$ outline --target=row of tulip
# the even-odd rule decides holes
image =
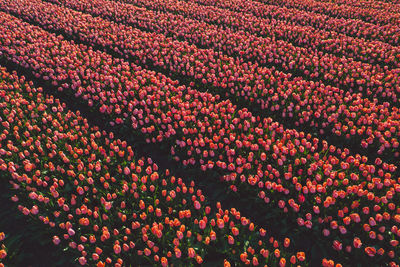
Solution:
[[[255,12],[254,16],[250,14],[243,14],[245,11],[252,13],[245,9],[241,9],[235,5],[231,7],[232,11],[212,6],[205,6],[190,2],[171,0],[146,1],[142,0],[124,0],[124,2],[155,10],[160,10],[182,15],[188,18],[196,18],[200,20],[231,27],[235,30],[241,30],[264,37],[275,38],[280,40],[284,40],[298,46],[306,48],[312,53],[317,49],[326,53],[331,53],[340,57],[350,57],[367,63],[374,64],[374,63],[396,67],[400,66],[399,48],[383,42],[377,41],[370,41],[363,38],[355,38],[329,30],[322,30],[316,29],[310,26],[304,26],[294,25],[281,20],[275,20],[279,17],[273,14],[269,15],[267,19],[255,16],[260,12]],[[271,12],[277,12],[275,7],[271,7]],[[243,8],[249,7],[246,3]],[[230,1],[222,3],[232,3]]]
[[[4,264],[2,262],[7,255],[7,253],[5,245],[3,244],[5,237],[5,236],[4,232],[0,232],[0,267],[4,267]]]
[[[300,9],[266,4],[262,2],[250,0],[245,4],[238,0],[225,1],[207,0],[192,0],[196,3],[208,6],[213,6],[233,10],[239,12],[251,13],[259,17],[273,19],[285,20],[286,22],[293,23],[297,25],[310,26],[315,28],[329,31],[333,31],[355,37],[360,38],[364,38],[370,40],[377,40],[388,43],[395,46],[398,46],[400,42],[400,35],[396,26],[391,24],[379,25],[368,23],[361,20],[349,19],[332,17],[327,15],[310,12],[305,9],[300,10]]]
[[[0,35],[2,55],[43,79],[59,85],[59,90],[73,91],[76,97],[82,99],[95,109],[113,118],[112,125],[125,123],[131,125],[134,131],[146,137],[148,142],[159,143],[161,147],[169,148],[174,159],[189,167],[202,170],[212,169],[223,174],[223,178],[233,191],[262,201],[267,212],[276,218],[282,219],[282,226],[289,222],[297,222],[301,231],[306,231],[317,236],[326,249],[332,245],[341,257],[360,261],[387,262],[395,261],[399,252],[399,247],[396,242],[399,238],[398,224],[400,210],[396,201],[400,188],[395,174],[397,167],[377,159],[375,165],[366,164],[368,157],[350,156],[347,149],[342,150],[303,133],[284,128],[270,118],[262,119],[255,117],[245,109],[238,109],[228,101],[219,101],[218,97],[182,86],[176,88],[173,81],[163,76],[117,59],[82,45],[76,45],[1,12]]]
[[[362,20],[367,22],[376,24],[381,25],[391,24],[395,25],[399,25],[400,21],[400,14],[385,9],[383,10],[379,10],[372,8],[355,6],[339,5],[336,3],[329,1],[308,0],[304,1],[296,0],[285,1],[279,0],[260,0],[260,2],[269,4],[282,6],[290,8],[294,8],[302,10],[306,10],[312,12],[318,13],[325,14],[332,17],[336,17],[350,19]]]
[[[362,1],[356,0],[333,0],[334,3],[340,5],[347,5],[357,7],[362,7],[370,9],[382,10],[382,9],[395,13],[399,13],[400,11],[400,5],[393,2],[378,1],[372,0],[360,0]],[[331,1],[329,0],[321,0],[325,2]]]
[[[303,124],[308,125],[315,134],[325,133],[329,130],[334,135],[352,145],[361,147],[366,151],[373,151],[382,157],[391,158],[399,158],[400,113],[399,108],[391,107],[388,103],[380,104],[362,97],[358,94],[346,92],[317,83],[309,82],[300,79],[288,80],[289,76],[266,68],[259,68],[249,63],[235,62],[233,58],[229,58],[215,53],[211,50],[199,49],[184,42],[174,41],[160,34],[148,33],[121,24],[117,24],[112,22],[38,0],[28,1],[18,0],[0,2],[0,9],[7,10],[41,26],[53,30],[60,31],[72,38],[76,38],[93,46],[98,46],[112,51],[118,54],[143,63],[148,63],[160,69],[181,77],[185,77],[193,82],[197,80],[198,87],[205,85],[215,89],[217,93],[235,98],[237,102],[245,95],[247,105],[250,101],[257,102],[262,109],[269,110],[283,119],[288,117],[296,122],[297,126]]]
[[[398,0],[381,0],[384,2],[390,3],[398,5],[400,4],[400,1]]]
[[[124,141],[114,138],[112,132],[100,131],[98,127],[90,127],[85,119],[78,113],[71,112],[56,98],[42,94],[42,88],[37,88],[23,78],[7,72],[1,67],[0,110],[2,120],[0,169],[12,175],[10,181],[17,194],[11,198],[18,204],[18,208],[23,214],[38,219],[57,234],[53,237],[53,244],[74,249],[80,264],[102,266],[106,263],[120,266],[124,264],[145,262],[165,266],[173,263],[189,265],[202,263],[206,255],[215,250],[226,258],[225,264],[243,262],[247,264],[279,264],[283,266],[304,262],[306,255],[302,252],[289,254],[290,239],[279,242],[269,235],[266,230],[257,226],[235,209],[223,210],[218,202],[214,213],[205,198],[193,182],[173,177],[169,172],[159,173],[157,164],[150,159],[136,157],[133,148]]]
[[[49,0],[58,3],[63,2],[67,6],[96,15],[98,15],[131,25],[135,27],[143,27],[147,30],[160,29],[166,34],[170,34],[175,38],[182,38],[192,43],[203,45],[222,51],[230,56],[239,55],[247,60],[255,61],[264,65],[277,65],[285,71],[290,71],[310,79],[321,80],[333,85],[356,91],[361,90],[365,95],[373,91],[377,96],[388,94],[397,101],[398,95],[396,87],[400,83],[398,69],[390,70],[377,65],[355,61],[351,58],[337,57],[331,54],[326,54],[295,46],[283,40],[274,40],[270,38],[265,38],[233,30],[226,30],[190,19],[183,19],[179,16],[164,14],[160,17],[155,16],[151,21],[139,21],[131,16],[133,6],[105,0],[80,2],[75,0]],[[244,25],[242,30],[247,31],[247,26],[252,27],[258,24],[247,20],[246,16],[235,14],[230,15],[215,13],[205,8],[199,10],[189,8],[190,18],[197,18],[207,22],[207,14],[212,14],[212,22],[219,21],[223,18],[228,24],[235,20],[237,25]],[[168,1],[159,6],[173,6]],[[179,10],[183,10],[180,4],[174,6]],[[153,17],[150,11],[146,17]],[[143,17],[142,12],[139,17]]]

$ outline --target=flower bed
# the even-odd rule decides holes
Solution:
[[[299,25],[307,25],[315,28],[334,31],[355,37],[383,41],[395,46],[399,46],[399,34],[395,25],[390,24],[382,25],[378,25],[362,21],[363,20],[340,18],[332,17],[324,14],[320,14],[313,12],[307,11],[307,8],[303,9],[299,9],[292,5],[293,1],[287,1],[287,5],[280,1],[281,5],[276,5],[271,1],[250,1],[243,8],[243,4],[239,1],[230,1],[200,0],[195,0],[195,2],[200,4],[232,9],[243,12],[250,12],[264,18],[275,18],[285,20],[289,23],[292,22]],[[304,1],[303,1],[302,5],[306,5]],[[273,11],[277,9],[277,13]]]
[[[387,97],[397,103],[398,93],[395,89],[399,82],[397,69],[392,70],[384,69],[379,66],[355,61],[350,58],[338,57],[328,54],[318,53],[299,47],[294,46],[285,41],[274,41],[269,38],[256,38],[256,36],[251,36],[247,39],[245,34],[241,34],[227,39],[236,41],[230,41],[232,47],[240,47],[243,42],[245,45],[242,54],[248,53],[247,59],[259,61],[263,64],[273,64],[282,65],[283,70],[293,70],[312,79],[316,78],[347,89],[351,91],[361,91],[364,95],[368,96],[372,94],[376,97]],[[135,7],[131,5],[121,4],[105,0],[76,2],[75,0],[66,0],[62,2],[55,0],[59,3],[64,3],[64,4],[95,15],[98,15],[138,27],[145,27],[149,30],[156,28],[164,28],[164,22],[169,24],[165,27],[170,27],[171,22],[168,14],[155,19],[154,21],[148,20],[138,22],[136,18],[131,11]],[[246,25],[239,30],[249,31],[248,28],[262,28],[259,30],[264,31],[263,26],[272,22],[259,22],[254,18],[237,14],[227,15],[201,9],[197,17],[208,23],[209,19],[212,23],[221,24],[225,27],[231,27],[235,29],[232,25]],[[181,30],[175,29],[175,35],[184,35]],[[190,32],[198,29],[200,27],[194,26]],[[151,13],[146,13],[146,17],[152,17]],[[203,38],[207,39],[207,35],[202,34]],[[228,37],[233,34],[228,31]],[[192,11],[190,15],[196,17]],[[225,32],[220,35],[224,36]],[[199,40],[200,36],[195,39]]]
[[[44,80],[48,80],[79,99],[86,101],[88,105],[112,118],[111,124],[127,123],[130,127],[128,131],[146,136],[148,142],[158,143],[162,146],[169,148],[172,156],[186,166],[200,170],[212,169],[220,173],[232,190],[243,196],[264,202],[265,209],[273,217],[281,219],[283,228],[287,222],[296,221],[300,229],[317,237],[325,248],[333,247],[341,258],[376,263],[395,261],[398,253],[398,240],[400,233],[397,228],[399,213],[397,197],[400,190],[396,173],[397,166],[377,160],[374,165],[366,163],[369,158],[358,155],[351,156],[348,149],[341,150],[302,132],[288,129],[268,118],[255,117],[245,109],[238,109],[228,101],[219,101],[217,96],[181,86],[176,88],[173,81],[159,74],[145,70],[82,45],[77,45],[2,13],[1,34],[9,38],[0,38],[3,42],[7,42],[8,48],[1,51],[4,56],[30,71]]]
[[[64,248],[73,248],[78,264],[103,266],[108,265],[121,266],[127,263],[167,265],[175,263],[189,265],[202,263],[206,256],[214,252],[227,261],[251,264],[275,264],[287,261],[288,265],[305,261],[304,252],[289,253],[290,240],[286,238],[283,243],[274,239],[264,229],[257,226],[234,209],[224,211],[218,203],[215,209],[211,209],[201,191],[197,189],[193,181],[184,181],[167,173],[159,173],[157,164],[150,159],[136,157],[133,148],[124,141],[114,138],[112,132],[100,131],[98,127],[89,127],[87,121],[78,113],[71,112],[57,99],[43,94],[41,88],[36,88],[24,78],[7,72],[1,67],[0,86],[0,112],[6,119],[2,120],[0,170],[10,173],[10,181],[15,191],[12,200],[18,203],[18,208],[24,215],[33,217],[45,224],[54,235],[53,243]],[[0,259],[7,254],[4,250],[0,250]],[[1,232],[0,241],[5,236]]]
[[[212,92],[220,94],[246,106],[255,102],[263,112],[269,111],[265,117],[269,115],[279,120],[293,122],[293,126],[299,127],[306,126],[307,130],[315,135],[322,134],[331,134],[331,140],[343,142],[357,148],[364,153],[372,152],[385,159],[392,160],[400,157],[399,150],[400,118],[399,109],[386,102],[382,104],[368,99],[357,93],[351,93],[317,82],[310,82],[299,78],[291,79],[289,75],[266,68],[260,68],[250,63],[239,62],[225,56],[214,53],[212,49],[199,49],[184,42],[174,41],[160,34],[148,33],[120,24],[115,23],[68,9],[39,1],[13,1],[0,7],[6,9],[46,28],[56,31],[75,39],[117,54],[130,60],[163,71],[180,79],[185,78],[198,89],[208,85]],[[135,36],[134,41],[130,36]]]
[[[372,23],[384,25],[389,24],[395,25],[399,23],[399,14],[390,12],[389,10],[379,10],[361,7],[353,6],[339,6],[337,3],[311,0],[303,1],[294,0],[290,1],[272,0],[263,0],[259,2],[262,2],[292,8],[296,8],[309,11],[329,15],[327,16],[337,17],[350,18],[362,20]]]
[[[236,31],[240,30],[245,32],[241,38],[245,38],[248,32],[260,36],[268,38],[274,38],[293,43],[294,45],[306,48],[312,52],[317,49],[326,53],[332,53],[339,57],[345,56],[368,63],[374,63],[396,67],[399,67],[398,47],[376,40],[371,40],[368,35],[356,34],[365,37],[363,38],[353,37],[333,31],[338,26],[336,22],[333,30],[331,27],[323,29],[314,28],[300,19],[297,24],[295,19],[304,11],[283,9],[276,6],[269,6],[253,1],[246,1],[245,5],[243,1],[220,1],[212,3],[212,6],[206,6],[192,2],[169,0],[146,1],[140,0],[126,0],[121,1],[157,11],[169,12],[185,16],[185,21],[186,25],[194,24],[191,19],[195,18],[202,22],[231,27]],[[184,19],[176,18],[177,24]],[[166,16],[157,12],[155,16]],[[317,14],[308,14],[312,17],[317,17]],[[195,29],[201,30],[204,26],[203,25]],[[71,6],[69,2],[62,2],[67,5]],[[374,34],[383,32],[375,30]],[[58,0],[51,0],[60,3]],[[359,22],[351,21],[354,24]],[[292,23],[288,22],[292,18]],[[343,24],[340,28],[345,28]],[[167,14],[171,19],[171,15]],[[355,32],[353,28],[351,32]],[[226,30],[222,28],[219,30]]]

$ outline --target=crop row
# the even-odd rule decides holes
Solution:
[[[318,83],[310,82],[298,78],[290,80],[290,76],[272,69],[258,67],[250,63],[245,63],[216,53],[209,49],[199,49],[184,42],[174,41],[160,34],[143,32],[125,25],[112,22],[38,0],[32,1],[5,1],[0,5],[0,9],[7,10],[41,26],[47,29],[56,31],[94,46],[100,47],[142,64],[149,65],[172,74],[176,77],[184,77],[191,81],[190,85],[195,85],[199,88],[205,86],[217,93],[242,102],[246,105],[256,102],[264,111],[268,110],[283,120],[293,120],[297,126],[305,125],[316,134],[331,133],[352,146],[361,147],[361,151],[371,151],[385,158],[399,158],[400,113],[399,109],[387,103],[380,104],[364,98],[359,94],[351,93]],[[120,15],[124,12],[115,12]]]
[[[82,45],[77,45],[1,12],[0,37],[3,56],[23,67],[27,68],[38,77],[51,82],[66,92],[73,92],[75,96],[85,101],[96,110],[113,118],[112,124],[130,125],[128,132],[133,133],[138,132],[152,142],[169,149],[174,158],[188,167],[204,170],[212,169],[221,173],[223,178],[233,191],[264,202],[265,212],[272,218],[282,218],[282,226],[294,220],[300,227],[293,232],[304,231],[315,236],[327,249],[332,246],[342,256],[363,262],[388,262],[397,257],[399,248],[396,242],[400,237],[399,220],[398,193],[400,189],[397,178],[393,175],[397,168],[392,164],[385,164],[378,158],[375,165],[366,164],[368,157],[350,156],[348,149],[342,150],[303,133],[287,129],[272,120],[255,117],[245,109],[238,109],[228,101],[219,101],[218,97],[182,86],[176,87],[174,82],[164,76],[148,71]],[[363,252],[350,253],[354,250]]]
[[[378,1],[372,0],[363,0],[359,1],[355,0],[333,0],[335,1],[331,1],[338,5],[347,5],[357,7],[362,7],[371,9],[375,9],[379,10],[384,9],[388,11],[400,13],[400,5],[397,4],[393,2]],[[323,0],[323,2],[327,2],[330,0]]]
[[[13,198],[22,214],[39,219],[57,234],[53,237],[54,244],[74,249],[80,265],[112,263],[120,267],[123,263],[146,262],[165,266],[174,262],[201,263],[207,254],[218,252],[229,261],[257,264],[298,263],[305,260],[305,254],[299,251],[293,258],[287,251],[291,240],[286,238],[281,244],[263,229],[256,226],[235,209],[223,210],[219,203],[214,214],[204,196],[194,183],[170,176],[169,171],[159,174],[157,165],[149,158],[137,158],[132,147],[124,141],[114,138],[112,132],[101,131],[96,127],[90,127],[83,117],[68,110],[58,99],[43,95],[42,89],[33,87],[31,83],[1,68],[0,111],[5,120],[2,121],[0,166],[2,171],[8,171],[12,177],[11,182],[17,194]]]
[[[337,56],[342,57],[350,57],[354,59],[372,64],[374,63],[396,67],[400,67],[399,49],[383,42],[366,40],[362,38],[355,38],[329,30],[319,30],[309,26],[304,26],[294,25],[285,21],[275,19],[280,18],[272,13],[269,17],[265,18],[257,17],[257,13],[253,15],[249,14],[242,14],[247,10],[241,10],[235,11],[234,7],[231,11],[212,6],[205,6],[190,2],[171,0],[146,1],[142,0],[124,0],[124,2],[151,9],[156,11],[160,10],[185,16],[188,21],[193,18],[206,22],[219,25],[224,28],[229,27],[236,31],[239,30],[251,33],[263,37],[284,40],[287,47],[286,41],[298,46],[306,48],[311,53],[316,53],[315,50],[317,49],[326,53],[332,53]],[[258,38],[260,41],[264,38]],[[246,3],[245,7],[249,7]]]
[[[278,7],[280,6],[266,4],[260,1],[249,1],[245,4],[239,0],[224,1],[208,0],[194,0],[195,3],[227,9],[233,10],[239,12],[252,13],[259,17],[273,19],[285,20],[288,23],[294,23],[298,25],[308,26],[329,31],[334,31],[358,38],[364,38],[368,40],[377,40],[388,43],[395,46],[399,46],[400,34],[397,29],[397,26],[391,24],[381,25],[377,25],[358,20],[332,17],[327,15],[306,11],[306,9],[301,10],[294,7]]]
[[[206,8],[188,8],[186,14],[193,18],[201,18],[202,22],[190,20],[186,21],[179,16],[175,16],[171,14],[160,14],[154,17],[150,11],[146,15],[154,19],[139,22],[133,14],[131,5],[119,4],[111,1],[103,0],[93,2],[87,1],[83,3],[73,0],[63,0],[65,5],[83,11],[109,18],[138,27],[144,27],[148,30],[158,29],[177,38],[183,38],[192,43],[196,43],[220,50],[229,55],[239,55],[245,59],[265,65],[278,65],[284,70],[300,74],[309,79],[318,79],[351,91],[361,91],[366,95],[373,94],[394,99],[397,103],[398,93],[396,88],[400,82],[398,78],[398,69],[391,70],[379,66],[352,60],[351,58],[340,57],[296,46],[283,40],[275,40],[235,31],[235,29],[226,30],[204,23],[224,20],[219,23],[224,28],[231,24],[242,25],[240,29],[246,32],[250,28],[258,28],[257,18],[253,17],[249,20],[247,16],[236,14],[224,14],[213,12]],[[166,6],[173,7],[169,0],[158,5],[162,7]],[[181,11],[182,7],[178,4],[175,9]],[[274,28],[270,31],[286,32]],[[59,4],[60,0],[50,0]],[[144,17],[142,10],[139,16]],[[398,60],[397,55],[391,58]],[[191,7],[190,3],[184,7]]]
[[[400,23],[400,16],[398,13],[392,12],[388,10],[379,10],[368,8],[354,6],[338,5],[337,3],[314,0],[308,0],[304,1],[296,0],[285,1],[279,0],[260,0],[259,2],[291,8],[299,9],[317,13],[325,14],[332,17],[336,17],[349,19],[362,20],[371,23],[384,25],[388,24],[397,25]]]

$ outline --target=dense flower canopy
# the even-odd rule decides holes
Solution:
[[[313,249],[303,250],[306,235],[312,236],[324,254],[318,260],[322,266],[338,266],[352,262],[397,266],[400,262],[400,177],[399,173],[400,95],[399,4],[375,0],[363,0],[364,5],[352,0],[318,1],[280,0],[238,1],[196,0],[192,1],[166,0],[2,0],[0,4],[0,64],[7,68],[0,68],[0,170],[7,175],[14,194],[12,199],[21,213],[42,223],[53,235],[52,241],[56,246],[74,251],[76,264],[93,266],[142,264],[167,265],[196,265],[208,260],[208,255],[217,255],[224,266],[251,265],[311,265]],[[173,170],[161,170],[154,158],[137,156],[135,146],[152,145],[183,170],[202,177],[211,173],[210,182],[223,186],[226,194],[260,207],[257,222],[243,215],[245,206],[224,209],[219,201],[213,203],[193,180],[176,177]],[[73,112],[67,106],[73,102],[106,123],[107,129],[94,125],[79,111]],[[5,233],[0,233],[0,261],[7,256]],[[280,220],[282,228],[268,229],[269,221]],[[139,136],[146,144],[130,142]],[[125,138],[115,138],[113,130]]]
[[[19,203],[18,208],[24,215],[34,216],[57,232],[52,239],[55,245],[65,245],[77,250],[79,264],[94,263],[101,266],[105,263],[113,263],[121,265],[125,262],[143,262],[142,255],[146,255],[147,261],[164,265],[182,258],[186,262],[201,263],[210,246],[217,246],[229,260],[238,260],[271,263],[287,259],[296,262],[304,261],[303,252],[297,252],[293,257],[284,250],[290,246],[290,239],[281,245],[262,228],[256,226],[236,209],[224,210],[217,204],[216,213],[212,213],[201,190],[197,189],[193,181],[188,183],[168,173],[159,173],[157,165],[149,158],[136,158],[133,148],[124,141],[114,138],[112,132],[99,131],[98,127],[89,127],[87,121],[79,115],[65,109],[58,99],[43,95],[41,88],[36,88],[22,78],[1,69],[1,114],[7,116],[7,120],[3,121],[2,142],[0,168],[12,175],[10,182],[17,192],[12,201]],[[0,252],[0,258],[4,258],[6,253],[3,248]],[[0,233],[0,240],[4,240],[4,233]]]
[[[48,29],[64,32],[72,37],[79,36],[79,40],[98,46],[127,58],[153,66],[177,77],[184,77],[193,81],[189,85],[201,87],[205,85],[220,94],[257,103],[260,108],[269,110],[282,117],[294,121],[297,126],[304,124],[314,127],[317,134],[330,133],[336,137],[344,136],[349,144],[389,157],[399,157],[400,112],[397,104],[391,105],[384,101],[388,97],[397,100],[397,92],[395,91],[382,94],[383,87],[375,88],[372,83],[370,91],[350,92],[319,82],[309,81],[269,68],[259,67],[246,61],[255,58],[259,64],[271,62],[273,56],[265,56],[266,46],[257,46],[254,40],[243,41],[240,33],[221,35],[219,30],[214,30],[216,36],[224,36],[224,40],[211,40],[212,34],[199,34],[206,37],[213,49],[221,43],[226,43],[224,52],[233,50],[233,54],[240,54],[239,60],[215,53],[212,49],[199,49],[185,42],[173,41],[163,35],[144,32],[130,27],[78,12],[39,1],[4,1],[3,8],[16,13]],[[294,58],[285,70],[310,72],[303,65],[299,66]],[[308,64],[305,60],[308,52],[304,50],[304,58],[300,52],[295,52],[298,61]],[[166,25],[176,32],[179,27],[167,20]],[[114,12],[118,16],[125,18],[123,9]],[[317,76],[321,74],[321,67],[313,68]],[[200,39],[189,31],[190,40]],[[347,70],[348,75],[355,79],[354,71]],[[276,53],[279,58],[292,58],[280,53]],[[327,68],[328,76],[342,71],[331,71]],[[360,85],[364,84],[363,79],[352,81]],[[370,100],[370,95],[379,96],[378,100]],[[158,19],[154,19],[154,25],[160,26]],[[276,44],[275,48],[285,47],[281,44]],[[103,10],[95,10],[92,14],[97,14]],[[386,80],[385,74],[377,74]],[[243,43],[253,47],[243,47]],[[274,64],[282,64],[279,59]],[[315,64],[318,57],[312,59]],[[365,71],[365,65],[359,69]],[[81,0],[78,5],[85,4]],[[186,33],[178,32],[179,36]],[[97,38],[92,38],[95,32]],[[234,51],[237,47],[241,51]],[[367,80],[374,80],[371,76]],[[343,76],[343,81],[348,79]],[[187,29],[187,25],[181,25]],[[332,62],[338,61],[332,58]],[[344,85],[341,81],[338,85]]]

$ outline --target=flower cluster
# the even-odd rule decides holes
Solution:
[[[108,265],[121,266],[127,263],[169,265],[176,263],[187,265],[200,264],[211,251],[216,251],[225,257],[227,262],[242,262],[248,265],[287,263],[287,265],[301,264],[306,258],[303,252],[290,253],[290,238],[280,242],[268,234],[266,230],[257,226],[235,209],[223,210],[218,202],[215,209],[211,208],[201,190],[197,189],[193,181],[185,181],[170,174],[168,170],[164,173],[159,172],[157,164],[150,159],[136,157],[133,148],[124,141],[114,138],[112,132],[101,131],[96,127],[89,127],[87,121],[80,114],[71,112],[56,98],[44,95],[41,88],[37,88],[23,78],[7,72],[1,67],[0,80],[1,147],[0,170],[10,174],[10,182],[16,193],[12,198],[18,205],[18,209],[25,215],[40,220],[53,234],[53,244],[75,251],[77,264],[103,266]],[[1,256],[6,255],[0,250]]]
[[[264,201],[270,212],[289,220],[296,220],[299,226],[319,232],[327,241],[331,240],[333,249],[346,256],[354,249],[361,249],[364,253],[354,253],[354,257],[374,256],[375,261],[386,261],[398,255],[398,237],[400,233],[397,228],[399,212],[396,201],[400,186],[395,176],[396,166],[377,159],[374,165],[367,164],[368,158],[359,156],[350,156],[347,149],[342,150],[301,132],[284,128],[271,119],[254,117],[247,109],[238,109],[228,101],[219,101],[218,97],[182,86],[174,87],[175,82],[166,77],[113,58],[107,54],[91,50],[82,45],[77,45],[2,13],[1,33],[9,39],[1,37],[2,42],[8,42],[8,47],[1,46],[5,56],[43,78],[60,85],[66,92],[73,91],[74,95],[113,118],[112,124],[119,124],[125,121],[129,122],[134,130],[147,137],[147,141],[171,146],[171,155],[184,165],[196,167],[203,170],[212,169],[229,174],[222,176],[232,189],[240,193],[243,188]],[[65,153],[59,156],[64,163],[70,160]],[[82,184],[77,190],[78,195],[87,191]],[[105,198],[104,209],[111,208],[109,199]],[[62,74],[67,74],[64,79],[56,80]],[[28,170],[33,166],[28,164]]]
[[[384,158],[400,157],[399,149],[400,117],[398,108],[392,106],[386,102],[382,103],[364,98],[361,94],[347,92],[318,82],[307,81],[299,78],[291,79],[289,75],[266,68],[260,68],[250,63],[237,62],[232,58],[217,54],[209,49],[199,49],[184,42],[174,41],[160,34],[148,33],[120,24],[110,22],[99,17],[95,17],[75,11],[36,0],[37,1],[4,1],[0,8],[6,9],[47,28],[54,30],[61,31],[71,37],[78,36],[80,41],[112,51],[133,60],[154,66],[177,76],[190,78],[193,85],[197,78],[198,87],[202,86],[203,82],[218,93],[223,94],[238,101],[246,99],[245,104],[256,102],[261,108],[279,116],[283,119],[293,120],[297,126],[307,125],[315,134],[330,133],[342,142],[346,142],[353,146],[360,147],[366,151],[373,151]],[[21,56],[24,50],[18,45],[18,52]],[[5,44],[10,45],[10,40],[6,40]],[[54,69],[55,65],[49,67]]]
[[[4,267],[4,264],[2,263],[3,259],[7,256],[7,251],[5,245],[4,246],[3,242],[5,238],[5,236],[4,232],[0,232],[0,267]]]
[[[336,265],[335,262],[332,260],[326,259],[324,258],[322,262],[322,266],[325,267],[342,267],[342,265],[337,263]]]

